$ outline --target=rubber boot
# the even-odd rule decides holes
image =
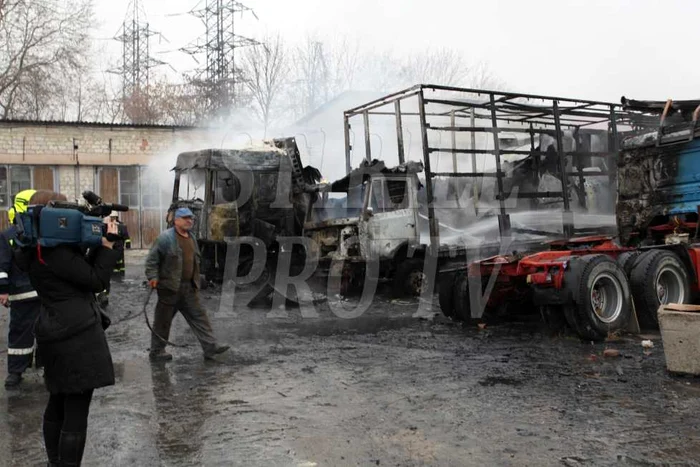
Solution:
[[[48,467],[59,467],[59,445],[61,433],[61,424],[62,423],[44,420],[43,423],[43,434],[48,461]]]
[[[86,431],[78,432],[70,432],[62,431],[60,437],[59,449],[60,451],[60,466],[74,466],[79,467],[81,464],[83,454],[86,440]]]

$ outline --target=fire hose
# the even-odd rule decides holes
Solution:
[[[142,310],[142,313],[145,319],[147,326],[153,335],[161,341],[166,344],[174,347],[183,348],[191,346],[187,344],[177,344],[170,341],[157,334],[151,325],[149,318],[148,319],[147,307],[154,289],[149,287],[148,293],[144,302]]]

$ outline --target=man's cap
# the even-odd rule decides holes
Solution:
[[[118,212],[116,211],[111,211],[109,215],[109,217],[118,217]]]
[[[190,209],[185,207],[180,207],[182,208],[179,208],[175,211],[174,218],[190,217],[194,217],[194,215]]]

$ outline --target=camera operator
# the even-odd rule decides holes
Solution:
[[[123,248],[119,248],[120,255],[112,274],[112,279],[121,280],[125,277],[126,268],[125,267],[125,256],[124,249],[131,249],[131,241],[126,224],[123,223],[119,220],[117,211],[111,211],[108,217],[104,218],[104,224],[115,223],[119,231],[119,235],[123,241]],[[97,295],[98,303],[105,309],[109,304],[110,284],[108,284],[106,289]]]
[[[18,254],[41,301],[41,310],[35,328],[38,354],[44,364],[44,378],[50,397],[44,413],[43,430],[49,465],[80,465],[85,445],[89,407],[94,389],[115,384],[112,359],[103,328],[102,317],[93,295],[104,290],[109,282],[111,273],[119,257],[119,252],[113,249],[114,243],[103,237],[101,246],[92,249],[87,256],[80,246],[67,244],[49,248],[24,248]],[[56,193],[43,191],[35,194],[30,201],[30,205],[46,205],[49,201],[66,198]],[[109,224],[107,234],[116,233],[116,225]]]

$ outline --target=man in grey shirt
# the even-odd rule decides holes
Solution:
[[[174,227],[162,232],[153,244],[146,260],[146,274],[150,287],[157,289],[158,301],[156,308],[151,342],[150,357],[152,361],[169,361],[173,356],[165,351],[165,342],[169,337],[172,321],[177,311],[181,312],[200,343],[204,352],[205,359],[209,359],[228,350],[229,345],[219,345],[213,333],[210,321],[199,300],[200,254],[197,242],[191,231],[194,224],[194,215],[189,208],[178,208],[174,214]]]

